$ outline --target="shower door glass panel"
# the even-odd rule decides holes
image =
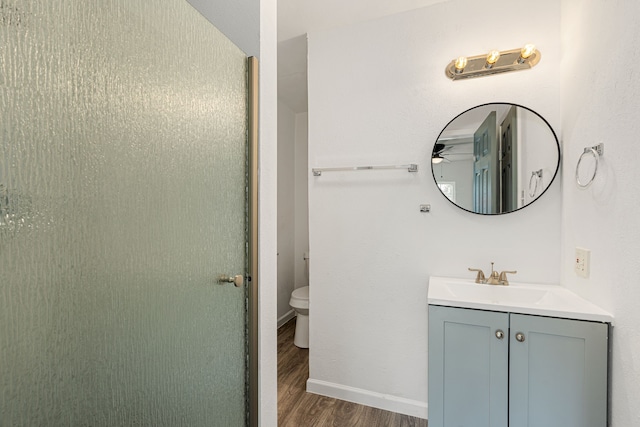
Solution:
[[[184,0],[0,0],[0,377],[0,425],[15,426],[55,425],[60,426],[240,426],[246,423],[246,289],[216,281],[220,274],[237,275],[246,272],[246,203],[247,57]]]

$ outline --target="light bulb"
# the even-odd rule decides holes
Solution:
[[[458,74],[462,72],[466,66],[468,61],[466,57],[462,56],[459,56],[455,61],[454,65],[456,74]]]
[[[518,59],[518,63],[522,63],[524,62],[535,53],[535,49],[536,51],[535,45],[531,44],[527,44],[521,49],[520,58]]]
[[[442,157],[438,156],[434,156],[433,158],[432,156],[432,164],[437,164],[441,163],[444,159]]]
[[[488,53],[486,60],[487,66],[487,68],[491,68],[498,60],[500,56],[500,52],[496,50],[493,50]]]

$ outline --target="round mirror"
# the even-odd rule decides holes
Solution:
[[[436,184],[444,196],[460,208],[477,214],[501,214],[516,211],[534,202],[549,188],[557,173],[560,161],[560,147],[554,131],[543,117],[528,108],[508,103],[492,103],[478,106],[463,112],[448,123],[439,135],[432,152],[432,171]]]

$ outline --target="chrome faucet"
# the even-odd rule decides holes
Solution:
[[[485,277],[484,272],[480,269],[478,269],[468,268],[469,271],[472,271],[477,272],[477,277],[476,275],[475,283],[481,284],[485,284],[487,281]]]
[[[499,285],[508,286],[509,284],[507,277],[507,274],[516,274],[518,271],[503,271],[500,273],[494,270],[494,262],[491,262],[491,272],[488,279],[485,276],[484,272],[480,269],[468,268],[469,272],[470,271],[478,272],[474,283],[482,284]]]
[[[494,271],[494,262],[491,262],[491,271],[488,281],[487,279],[487,284],[493,285],[497,285],[501,284],[499,280],[499,273],[496,271]]]
[[[499,284],[501,285],[508,286],[509,284],[507,277],[507,273],[511,274],[515,274],[518,272],[514,270],[512,271],[502,271],[499,276]]]

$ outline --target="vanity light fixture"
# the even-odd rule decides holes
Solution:
[[[490,51],[486,58],[486,61],[485,68],[490,69],[494,66],[500,57],[500,52],[496,50],[491,50],[493,51]]]
[[[468,57],[461,56],[449,63],[445,70],[445,74],[453,80],[457,80],[501,73],[506,72],[528,69],[538,64],[541,58],[541,53],[533,44],[528,44],[521,48],[504,51],[491,50],[488,54]]]
[[[457,74],[462,73],[464,69],[466,66],[468,61],[466,57],[462,56],[456,59],[454,65],[456,75]]]
[[[527,44],[521,49],[520,54],[520,58],[518,59],[518,63],[521,64],[523,63],[529,58],[536,52],[535,45],[531,44]]]

